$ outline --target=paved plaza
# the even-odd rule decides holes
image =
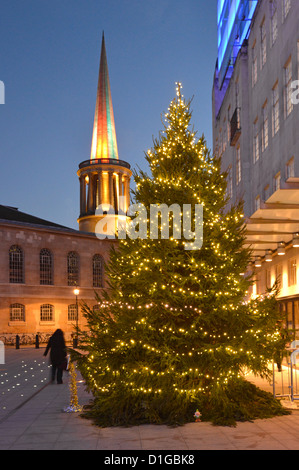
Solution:
[[[147,451],[188,451],[205,450],[299,450],[299,410],[295,409],[291,415],[265,420],[258,420],[253,423],[239,423],[236,428],[226,427],[215,427],[208,423],[191,423],[182,427],[172,428],[165,426],[145,425],[127,428],[98,428],[89,421],[84,419],[77,413],[68,413],[64,411],[70,403],[69,373],[64,374],[64,383],[60,385],[50,383],[50,370],[48,359],[43,356],[44,349],[23,348],[19,350],[7,349],[5,365],[0,365],[0,450],[66,450]],[[78,373],[77,381],[79,405],[87,404],[91,398],[85,390],[84,383]]]

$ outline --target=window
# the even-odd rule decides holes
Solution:
[[[257,196],[255,200],[255,211],[258,211],[261,207],[261,200],[260,196]]]
[[[49,304],[42,304],[40,308],[40,321],[51,322],[55,321],[54,320],[54,306]]]
[[[252,86],[254,86],[257,82],[257,74],[258,68],[257,63],[256,42],[255,42],[252,48]]]
[[[10,321],[25,321],[25,306],[21,304],[16,303],[11,305],[10,306]]]
[[[272,136],[276,135],[279,130],[280,125],[279,116],[279,98],[278,81],[273,88],[272,91]]]
[[[265,273],[266,289],[271,289],[272,285],[271,287],[271,270],[269,269],[267,269]]]
[[[258,119],[256,119],[255,123],[254,121],[254,125],[253,144],[253,160],[255,164],[259,159],[259,140],[258,123]]]
[[[271,44],[273,45],[275,42],[277,38],[278,34],[278,15],[277,4],[276,0],[273,0],[270,5],[271,12]]]
[[[266,32],[265,17],[260,27],[261,41],[261,69],[266,63],[267,56],[266,37]]]
[[[268,133],[269,135],[268,128],[268,108],[267,101],[266,101],[262,109],[262,117],[263,121],[262,130],[262,151],[264,152],[265,150],[268,146],[268,139],[269,141]]]
[[[98,312],[99,314],[100,310],[99,304],[95,304],[93,307],[93,313],[97,314]]]
[[[291,57],[286,64],[284,68],[284,88],[285,110],[285,117],[289,116],[293,109],[292,96],[293,91],[292,86],[292,62]]]
[[[15,245],[10,248],[9,253],[9,282],[12,283],[24,283],[24,259],[23,250],[18,246]]]
[[[279,264],[275,266],[275,281],[277,284],[278,288],[281,288],[283,284],[282,269],[282,264]]]
[[[68,282],[68,286],[78,286],[79,284],[79,255],[75,252],[70,252],[67,257],[67,266]]]
[[[231,132],[230,119],[231,121],[230,114],[230,107],[229,105],[227,116],[227,141],[230,142],[231,138]]]
[[[290,159],[286,166],[286,178],[293,178],[295,176],[294,165],[294,157]]]
[[[281,176],[280,171],[274,178],[274,191],[276,191],[280,189],[281,185]]]
[[[68,306],[68,321],[71,322],[76,321],[77,317],[77,304],[72,304]]]
[[[40,284],[43,285],[52,285],[53,283],[53,270],[52,255],[50,251],[46,249],[42,249],[40,253]]]
[[[93,256],[93,287],[103,287],[103,259],[101,255],[97,254]]]
[[[242,176],[241,160],[241,156],[240,147],[239,145],[236,150],[236,183],[237,185],[241,182]]]
[[[282,1],[283,15],[283,20],[285,20],[290,10],[291,6],[291,0],[284,0]]]
[[[228,169],[228,173],[227,188],[227,196],[230,200],[232,198],[233,194],[233,185],[232,172],[232,168],[231,165]]]
[[[288,260],[288,286],[291,286],[296,284],[297,282],[297,269],[296,260],[295,258]]]

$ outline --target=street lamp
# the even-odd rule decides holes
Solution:
[[[73,342],[73,347],[76,348],[78,347],[78,296],[80,292],[78,288],[74,289],[74,294],[76,297],[76,337],[74,337]]]

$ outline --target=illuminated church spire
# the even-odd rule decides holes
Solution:
[[[96,105],[92,141],[91,153],[90,160],[103,159],[118,159],[118,152],[115,128],[114,116],[112,102],[110,85],[107,61],[104,33],[103,33],[98,85]]]
[[[90,158],[80,163],[77,173],[80,183],[80,214],[78,220],[80,231],[99,234],[100,233],[106,236],[117,233],[118,227],[118,220],[122,222],[130,204],[130,179],[132,175],[130,164],[119,158],[117,144],[109,78],[104,35],[103,33],[97,94],[92,141]]]

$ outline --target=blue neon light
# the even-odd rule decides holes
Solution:
[[[234,61],[241,47],[243,42],[246,38],[250,29],[251,21],[258,2],[258,0],[218,0],[218,10],[217,14],[218,24],[218,69],[220,82],[222,83],[225,77],[227,70],[230,65],[234,65]]]

